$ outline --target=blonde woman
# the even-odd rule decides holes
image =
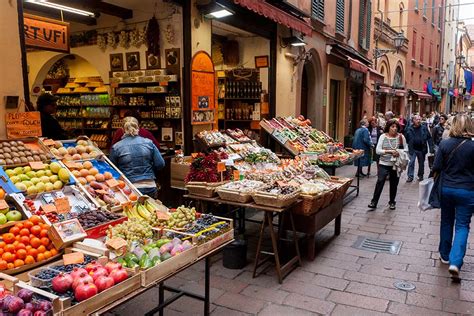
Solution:
[[[145,194],[155,198],[157,193],[157,189],[155,172],[163,168],[165,164],[163,159],[159,151],[152,141],[146,138],[139,136],[139,127],[138,120],[133,117],[125,117],[123,126],[124,134],[121,140],[112,146],[110,154],[110,159],[125,175],[139,190],[143,194]]]
[[[459,280],[459,276],[460,270],[463,264],[469,232],[471,217],[474,212],[474,141],[471,139],[474,134],[474,126],[473,122],[469,116],[464,114],[459,114],[454,117],[451,128],[449,132],[449,138],[441,141],[439,148],[435,156],[433,171],[440,176],[441,195],[441,214],[440,237],[439,249],[441,262],[445,264],[449,264],[449,272],[454,280]],[[455,231],[453,240],[453,227]]]

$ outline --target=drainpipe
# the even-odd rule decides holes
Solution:
[[[444,56],[444,52],[445,32],[445,19],[443,15],[443,22],[441,26],[441,39],[439,55],[439,60],[438,67],[439,65],[438,71],[438,75],[440,87],[440,89],[442,84],[441,79],[441,71],[444,70],[443,66]],[[441,2],[441,6],[442,8],[444,4],[444,0],[442,0]],[[448,86],[448,90],[449,92],[449,88]],[[438,17],[439,19],[441,18],[439,17]],[[441,93],[441,91],[438,92]]]

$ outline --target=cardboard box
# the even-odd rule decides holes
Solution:
[[[48,232],[48,236],[52,242],[54,246],[58,249],[62,249],[72,244],[77,241],[83,240],[83,239],[88,236],[77,219],[72,219],[61,222],[56,223],[52,225]]]

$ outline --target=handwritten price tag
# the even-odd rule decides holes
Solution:
[[[0,202],[0,210],[8,209],[9,207],[8,203],[3,199],[1,199]]]
[[[193,153],[191,154],[192,158],[196,158],[198,155],[198,153]]]
[[[238,170],[234,170],[233,173],[233,177],[234,181],[236,181],[240,179],[240,171]]]
[[[61,198],[55,199],[54,204],[58,213],[66,213],[70,211],[71,209],[71,207],[69,201],[67,197],[63,197],[65,198]]]
[[[106,242],[106,246],[107,246],[114,249],[115,250],[117,250],[125,246],[127,246],[127,241],[120,237],[115,237],[111,239],[110,239]]]
[[[70,169],[79,169],[79,165],[76,163],[72,161],[65,161],[64,163],[66,166],[67,167]]]
[[[157,219],[160,220],[168,220],[170,217],[171,216],[166,213],[158,210],[157,212],[156,210]]]
[[[58,212],[57,211],[57,209],[55,205],[53,204],[46,204],[39,207],[46,213]]]
[[[45,166],[43,162],[39,162],[35,161],[33,162],[29,162],[30,167],[34,170],[41,170],[45,168]]]
[[[64,265],[75,264],[79,264],[84,262],[84,254],[81,252],[74,252],[67,254],[63,255],[63,263]]]
[[[217,165],[217,170],[218,172],[222,172],[226,171],[226,167],[224,162],[218,162]]]
[[[114,180],[113,178],[108,180],[107,179],[106,184],[111,188],[115,187],[119,185],[119,183],[115,178]]]
[[[47,139],[43,140],[43,142],[45,146],[53,146],[55,145],[55,141],[51,139]]]

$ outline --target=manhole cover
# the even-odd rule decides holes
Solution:
[[[398,254],[402,245],[402,241],[392,241],[376,239],[369,238],[367,237],[359,236],[355,243],[352,246],[353,248],[370,251],[375,252],[387,253],[392,254]]]
[[[412,283],[404,281],[398,281],[394,283],[395,288],[400,289],[398,290],[411,291],[413,290],[417,287]]]

